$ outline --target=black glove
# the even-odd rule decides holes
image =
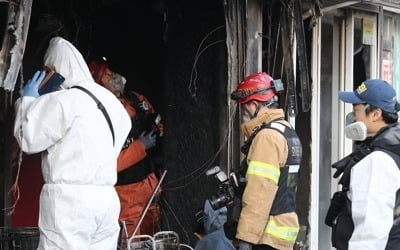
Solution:
[[[236,248],[238,250],[252,250],[252,244],[249,243],[244,241],[239,240]]]
[[[152,131],[148,133],[144,132],[140,135],[138,139],[141,141],[145,148],[145,150],[147,150],[155,146],[156,144],[156,133],[155,135],[154,131]]]
[[[336,191],[333,196],[325,218],[325,224],[328,226],[332,227],[334,223],[334,222],[339,214],[343,209],[346,205],[346,199],[347,195],[345,191]]]

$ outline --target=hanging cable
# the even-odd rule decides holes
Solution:
[[[7,207],[2,210],[7,211],[7,215],[12,215],[15,211],[16,206],[20,198],[19,179],[20,175],[20,171],[23,159],[23,153],[22,148],[19,148],[18,157],[17,168],[14,182],[9,191],[8,194],[12,193],[13,203],[10,207]],[[22,97],[23,87],[23,80],[24,82],[23,73],[23,67],[21,64],[20,73],[20,79],[21,79],[19,92]],[[22,122],[21,121],[20,134],[20,138],[23,138]],[[21,110],[19,119],[22,121],[23,117],[23,111]],[[23,139],[22,142],[23,144]]]
[[[213,155],[202,164],[202,165],[186,175],[167,183],[163,186],[165,192],[166,191],[171,191],[183,188],[191,184],[196,180],[200,178],[209,168],[210,167],[212,162],[217,158],[228,140],[230,132],[233,129],[231,128],[226,131],[223,142],[214,155]],[[189,178],[191,179],[183,184],[185,185],[167,188],[165,187],[167,187],[184,180],[188,179]],[[233,108],[232,112],[229,117],[229,120],[232,120],[236,114],[237,104]],[[194,174],[199,173],[196,175]],[[192,176],[195,175],[194,177]]]
[[[163,198],[163,200],[169,209],[171,213],[175,219],[178,224],[178,225],[182,230],[185,233],[186,239],[189,243],[189,235],[187,231],[185,229],[181,222],[178,218],[174,212],[172,208],[169,204],[166,199]]]
[[[209,36],[218,30],[224,27],[226,25],[222,25],[218,27],[209,32],[202,40],[199,45],[196,51],[195,57],[190,76],[190,79],[188,89],[189,92],[192,97],[196,97],[197,93],[197,82],[196,84],[197,76],[197,63],[199,59],[199,58],[204,51],[210,47],[221,42],[226,41],[224,40],[220,40],[213,42],[202,49],[203,44]]]

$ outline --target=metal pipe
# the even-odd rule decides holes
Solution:
[[[167,170],[164,170],[164,171],[155,189],[152,194],[151,198],[149,200],[144,210],[141,215],[140,219],[129,241],[134,237],[142,222],[153,200],[158,191],[165,176],[167,172]]]

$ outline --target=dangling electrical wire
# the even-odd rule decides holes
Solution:
[[[165,203],[178,224],[178,225],[182,230],[185,234],[187,242],[189,242],[189,235],[187,231],[185,229],[181,222],[178,218],[174,212],[172,208],[165,198],[162,198]]]
[[[10,189],[8,193],[12,193],[13,203],[10,207],[4,208],[4,209],[7,213],[7,215],[12,215],[15,211],[16,206],[20,198],[19,180],[20,172],[21,167],[23,158],[23,152],[21,148],[19,148],[17,168],[14,182]],[[24,80],[23,75],[23,67],[21,64],[20,73],[20,80],[21,78],[20,84],[20,88],[19,92],[20,92],[22,97],[23,88],[23,84]],[[20,135],[19,135],[22,139],[23,133],[22,126],[22,122],[19,124],[21,124]],[[19,119],[23,120],[22,116],[23,112],[21,110]]]
[[[218,156],[227,142],[231,132],[232,128],[228,128],[227,132],[225,134],[224,139],[222,143],[218,149],[215,154],[205,161],[202,165],[186,175],[176,179],[173,181],[169,182],[164,185],[164,191],[170,191],[180,189],[185,187],[191,184],[196,180],[200,178],[208,169],[211,165],[211,164]],[[166,187],[186,179],[189,178],[191,179],[183,184],[185,185],[168,188],[166,188]],[[230,120],[234,119],[235,113],[236,115],[237,104],[236,104],[233,109],[231,114],[229,116],[229,120]],[[198,173],[197,175],[193,177],[196,173]]]
[[[193,66],[191,71],[189,84],[188,89],[189,92],[192,97],[196,97],[197,93],[197,82],[196,84],[197,76],[197,68],[196,66],[200,56],[206,50],[210,47],[221,42],[223,42],[226,40],[220,40],[213,42],[209,44],[204,48],[202,49],[203,44],[209,36],[218,30],[224,27],[226,25],[222,25],[218,27],[209,32],[202,40],[197,48],[194,60]]]
[[[278,23],[277,32],[275,42],[275,47],[273,59],[272,72],[272,76],[276,75],[275,74],[275,68],[277,56],[278,51],[278,47],[279,43],[278,44],[280,33],[280,27],[281,23],[279,19]],[[282,75],[282,71],[281,69],[281,74],[279,75]],[[272,41],[271,42],[272,44]]]
[[[167,212],[164,208],[163,203],[166,199],[163,196],[163,192],[159,197],[160,204],[160,208],[163,215],[166,215],[167,213]],[[164,216],[165,220],[164,219],[166,226],[167,227],[165,228],[170,229],[170,224],[167,216]]]

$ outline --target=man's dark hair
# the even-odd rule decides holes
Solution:
[[[398,113],[396,112],[388,112],[381,109],[382,113],[382,117],[383,119],[386,124],[392,124],[397,122],[398,120]],[[365,111],[367,115],[378,108],[370,104],[366,111]]]

